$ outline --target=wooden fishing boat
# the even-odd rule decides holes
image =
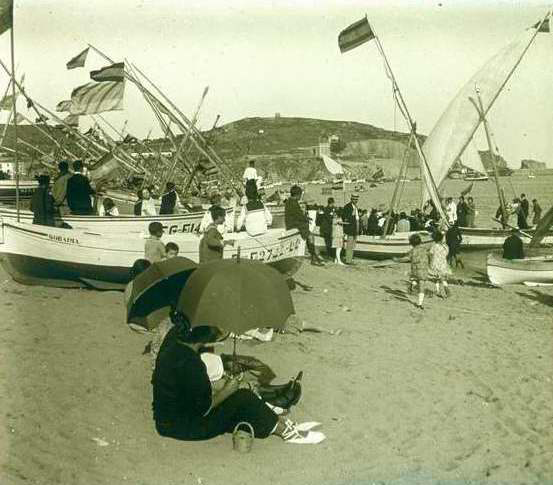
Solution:
[[[5,203],[16,203],[16,182],[13,180],[0,180],[0,202]],[[32,196],[34,192],[38,187],[38,181],[19,181],[19,196],[20,200],[29,200]]]
[[[487,274],[491,283],[496,286],[501,286],[513,284],[532,283],[553,283],[553,255],[547,256],[530,257],[522,259],[508,260],[502,258],[500,254],[490,253],[487,257]]]
[[[477,228],[460,227],[462,238],[461,248],[465,249],[477,250],[488,249],[494,249],[502,247],[505,239],[511,235],[511,229],[503,229],[499,227],[495,228]],[[553,232],[549,231],[543,239],[544,243],[549,244],[553,243]],[[524,232],[530,236],[534,235],[535,230],[529,229],[524,231]]]
[[[358,236],[354,253],[357,256],[369,259],[380,260],[406,256],[412,248],[409,243],[409,237],[413,234],[419,234],[424,244],[431,242],[431,236],[426,232],[415,231],[417,232],[399,233],[384,237],[380,236],[372,236],[362,235]],[[324,239],[316,233],[315,240],[315,244],[318,249],[325,249]]]
[[[3,266],[13,279],[24,284],[36,284],[61,287],[90,287],[102,289],[122,289],[129,280],[131,267],[136,260],[144,257],[144,238],[139,236],[116,237],[111,235],[102,235],[81,231],[13,222],[2,224],[0,243],[0,254]],[[256,238],[251,238],[245,232],[229,234],[226,239],[235,239],[235,245],[225,247],[224,258],[236,258],[239,251],[241,259],[254,259],[273,265],[282,272],[289,275],[298,270],[300,264],[296,258],[304,255],[306,245],[297,230],[285,231],[276,229]],[[192,234],[164,235],[162,240],[166,242],[173,241],[179,245],[179,255],[198,262],[200,237]]]
[[[57,220],[68,224],[72,229],[101,234],[118,234],[127,235],[147,233],[150,222],[160,222],[163,226],[166,233],[170,235],[181,233],[193,233],[198,231],[204,213],[203,211],[171,215],[145,216],[124,215],[107,217],[94,215],[90,216],[65,215]],[[4,223],[17,221],[17,210],[0,206],[0,217]],[[32,224],[33,218],[33,212],[26,210],[20,210],[20,222]],[[233,212],[230,208],[227,213],[228,217],[232,217]]]

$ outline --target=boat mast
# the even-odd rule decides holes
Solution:
[[[474,105],[478,112],[485,130],[493,171],[496,188],[501,209],[503,223],[507,222],[507,210],[503,191],[500,185],[499,179],[499,175],[496,160],[496,153],[492,142],[491,135],[482,100],[480,94],[480,90],[476,86],[477,104],[473,98],[469,98]]]
[[[414,140],[421,164],[421,170],[423,173],[423,180],[426,184],[430,195],[433,200],[442,219],[446,219],[438,192],[437,186],[430,171],[424,154],[416,133],[416,125],[411,116],[390,65],[379,38],[373,26],[369,24],[372,32],[374,36],[377,47],[384,61],[387,74],[393,84],[394,98],[400,111],[408,125],[410,133]]]
[[[18,134],[17,133],[17,122],[16,99],[15,61],[14,32],[13,5],[10,5],[11,24],[10,33],[11,61],[11,71],[12,75],[11,79],[12,89],[12,111],[14,114],[14,144],[15,170],[16,192],[16,200],[17,222],[20,222],[20,204],[19,181],[19,161],[17,143]]]

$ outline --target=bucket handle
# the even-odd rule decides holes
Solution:
[[[237,423],[233,430],[233,434],[236,433],[236,432],[241,425],[245,425],[248,427],[252,438],[255,438],[255,435],[254,430],[252,426],[249,422],[243,421],[238,423]]]

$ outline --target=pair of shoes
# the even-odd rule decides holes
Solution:
[[[414,305],[416,306],[416,307],[421,310],[425,310],[424,309],[423,305],[419,305],[418,303]]]
[[[318,427],[322,426],[322,423],[314,421],[311,421],[299,423],[293,421],[287,418],[286,423],[292,425],[293,425],[300,431],[306,432]]]
[[[322,261],[314,259],[311,260],[311,265],[318,266],[324,266],[324,263]]]
[[[299,426],[290,421],[287,421],[285,429],[281,436],[286,443],[297,444],[317,444],[325,440],[326,436],[321,432],[309,430],[302,430],[297,427]]]

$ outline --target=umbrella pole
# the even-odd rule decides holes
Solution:
[[[236,372],[236,345],[237,339],[236,335],[234,335],[233,340],[233,355],[232,372],[233,376]]]

